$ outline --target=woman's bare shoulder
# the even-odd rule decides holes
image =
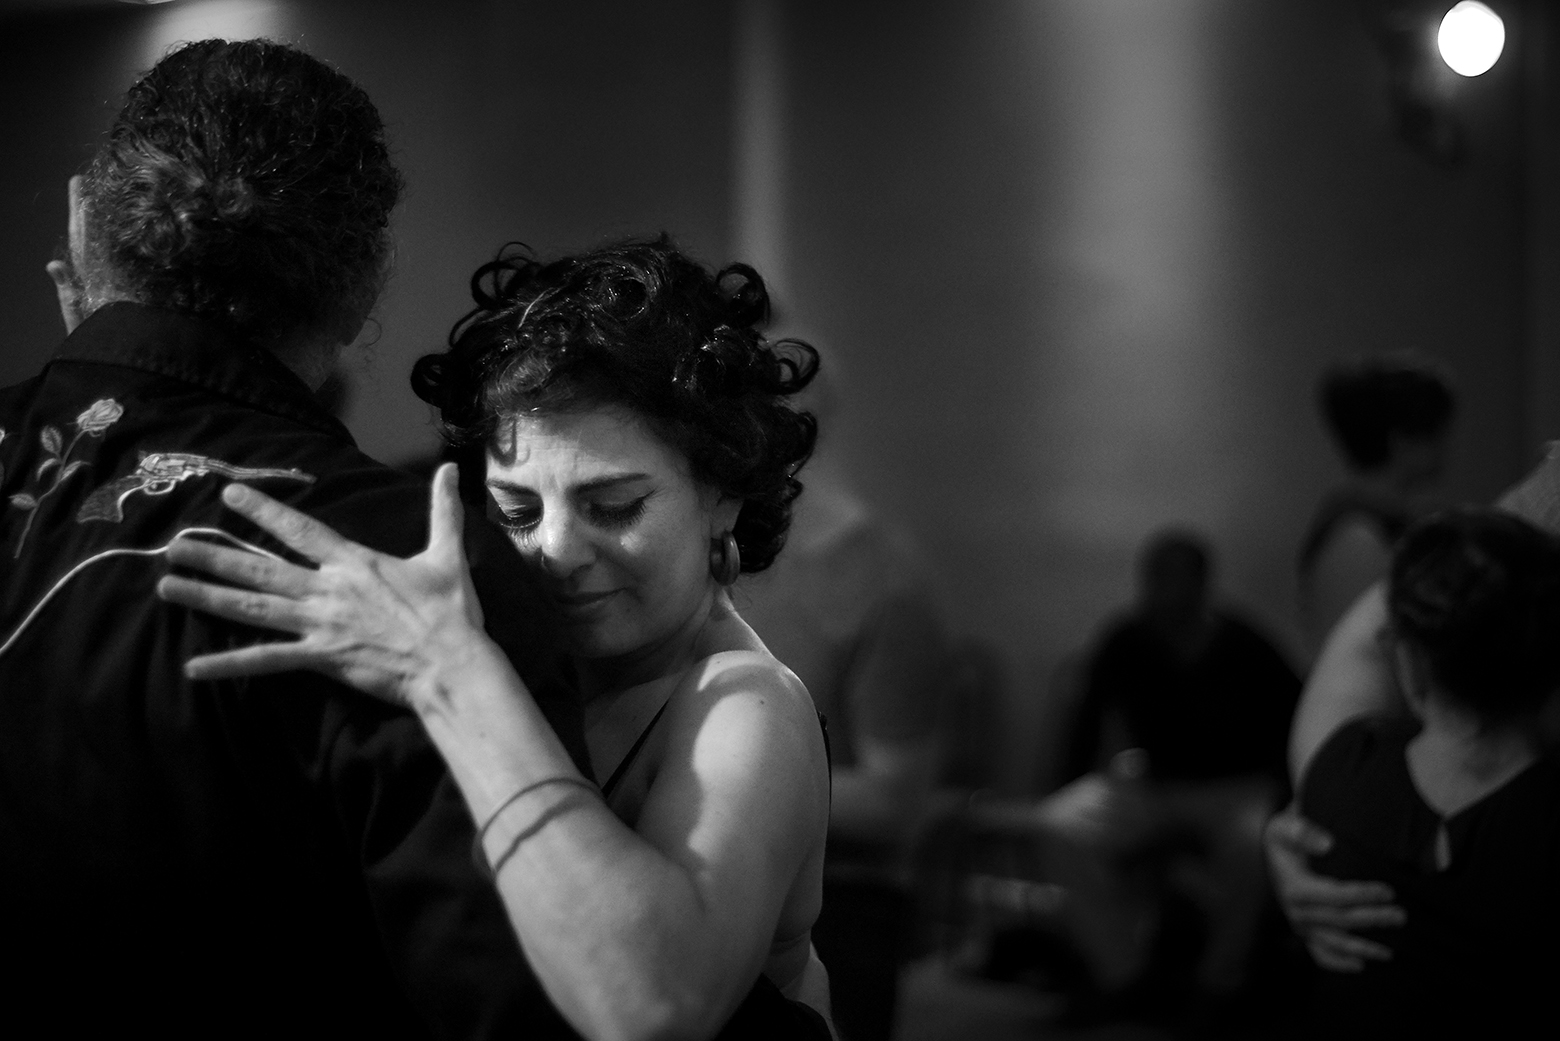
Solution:
[[[813,714],[812,700],[801,680],[787,667],[771,654],[749,625],[729,607],[719,611],[696,651],[700,656],[684,677],[679,694],[699,698],[719,698],[734,695],[755,696],[777,708],[802,708]]]
[[[766,651],[745,648],[719,651],[704,657],[689,670],[678,693],[685,698],[708,703],[734,698],[748,701],[771,712],[789,716],[796,715],[815,720],[816,714],[811,697],[799,678],[788,668]]]
[[[738,649],[718,651],[701,659],[689,669],[670,700],[669,722],[692,752],[694,745],[743,750],[742,755],[764,760],[789,759],[796,768],[806,769],[813,760],[824,763],[821,729],[811,697],[796,675],[764,650]]]
[[[765,651],[721,650],[692,665],[670,699],[665,725],[668,731],[656,785],[674,803],[684,788],[703,794],[690,802],[734,822],[741,818],[744,834],[760,819],[785,830],[796,849],[812,849],[826,830],[828,807],[828,760],[821,727],[808,692],[792,672]]]

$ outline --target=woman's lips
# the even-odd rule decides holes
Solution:
[[[572,611],[586,610],[605,601],[616,594],[617,589],[600,592],[576,593],[567,593],[555,592],[552,597],[557,604],[565,610]]]

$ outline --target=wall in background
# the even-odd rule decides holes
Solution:
[[[435,445],[431,427],[423,426],[409,445],[405,417],[428,412],[407,388],[405,376],[416,356],[442,347],[452,320],[470,307],[469,275],[506,241],[521,240],[544,254],[576,249],[621,235],[670,230],[693,252],[719,261],[724,256],[730,212],[730,20],[721,0],[689,0],[664,6],[591,0],[566,4],[478,0],[433,4],[396,0],[298,5],[304,44],[360,81],[384,112],[411,190],[396,223],[398,254],[395,276],[379,316],[384,331],[368,365],[359,370],[349,424],[368,450],[392,462]]]
[[[0,303],[0,384],[8,385],[33,374],[51,354],[63,334],[53,289],[43,267],[64,244],[67,216],[66,181],[90,155],[128,83],[127,75],[136,65],[130,36],[136,32],[142,13],[120,5],[114,9],[50,17],[15,17],[0,23],[0,140],[6,141],[6,161],[0,164]]]
[[[355,366],[348,422],[368,452],[399,462],[433,446],[426,410],[406,390],[405,373],[465,308],[468,273],[512,237],[551,253],[633,230],[668,228],[712,263],[749,255],[776,274],[784,330],[810,336],[842,372],[840,425],[829,434],[883,514],[912,532],[933,558],[953,626],[999,646],[1009,667],[1001,778],[1011,788],[1034,784],[1046,721],[1039,695],[1058,660],[1084,645],[1102,617],[1129,598],[1132,554],[1148,531],[1171,521],[1202,527],[1221,550],[1223,588],[1276,633],[1292,633],[1294,548],[1314,501],[1341,473],[1311,408],[1314,377],[1333,357],[1413,345],[1457,370],[1465,405],[1449,495],[1488,500],[1533,458],[1523,431],[1524,373],[1545,312],[1524,278],[1553,260],[1553,233],[1523,234],[1524,175],[1532,207],[1553,199],[1542,156],[1524,155],[1519,65],[1508,59],[1453,100],[1470,133],[1470,161],[1451,172],[1425,162],[1386,129],[1384,68],[1351,0],[1254,4],[1226,0],[992,0],[960,5],[869,0],[687,0],[659,4],[377,0],[185,0],[157,8],[108,7],[7,19],[0,37],[0,132],[15,160],[0,166],[1,384],[32,373],[59,339],[52,290],[41,269],[63,231],[63,180],[89,153],[134,73],[171,38],[237,19],[308,47],[362,82],[381,107],[412,188],[398,221],[398,269],[379,313],[379,341]]]
[[[1527,250],[1526,309],[1525,313],[1527,354],[1523,380],[1526,390],[1524,444],[1534,446],[1560,439],[1560,189],[1560,72],[1560,12],[1541,0],[1531,0],[1522,8],[1527,31],[1518,44],[1524,63],[1525,124],[1524,137],[1527,167],[1526,210],[1523,217]]]
[[[1465,407],[1448,494],[1487,501],[1529,461],[1521,439],[1522,285],[1520,102],[1515,62],[1467,84],[1455,104],[1470,131],[1470,161],[1453,172],[1434,167],[1387,131],[1385,72],[1353,2],[1250,4],[1221,0],[1056,0],[937,5],[783,3],[788,62],[786,267],[793,273],[789,310],[823,347],[843,355],[851,382],[840,436],[874,502],[915,532],[939,565],[956,624],[1003,647],[1012,666],[1006,780],[1019,787],[1037,767],[1040,697],[1058,660],[1084,646],[1104,615],[1130,598],[1133,552],[1147,533],[1170,522],[1205,530],[1220,550],[1223,588],[1275,633],[1292,634],[1295,549],[1312,506],[1341,472],[1312,409],[1314,380],[1328,360],[1358,352],[1415,346],[1456,370]]]

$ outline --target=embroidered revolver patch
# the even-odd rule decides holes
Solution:
[[[316,477],[298,469],[286,468],[244,467],[194,453],[168,452],[142,453],[135,471],[93,490],[75,515],[78,522],[95,521],[119,522],[123,520],[123,505],[134,494],[165,495],[190,478],[216,474],[233,480],[250,481],[269,479],[289,480],[311,485]]]

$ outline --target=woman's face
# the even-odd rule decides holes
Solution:
[[[526,561],[537,572],[562,618],[572,655],[595,659],[650,653],[686,631],[696,632],[710,607],[716,587],[709,568],[710,540],[729,529],[740,505],[693,479],[686,457],[654,434],[645,422],[626,408],[605,407],[573,413],[517,417],[501,428],[495,448],[488,452],[486,481],[497,516]]]

